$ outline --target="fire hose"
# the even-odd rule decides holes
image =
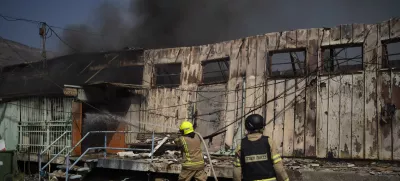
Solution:
[[[199,136],[205,148],[207,154],[208,160],[209,158],[210,165],[214,179],[216,180],[214,181],[218,181],[217,177],[215,173],[215,170],[214,170],[212,162],[211,157],[208,150],[207,145],[204,140],[202,136],[197,132],[193,132]]]

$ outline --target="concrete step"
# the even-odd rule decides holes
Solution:
[[[84,172],[89,172],[91,169],[89,167],[85,167],[75,166],[71,169],[71,171]],[[57,165],[58,170],[59,169],[66,170],[66,165]]]
[[[49,174],[50,177],[63,178],[64,178],[66,177],[66,173],[61,170],[58,170],[54,171],[55,172]],[[78,174],[68,174],[68,178],[72,180],[77,179],[81,179],[82,177],[82,175]]]
[[[93,163],[98,162],[98,159],[88,159],[84,161],[87,163]]]

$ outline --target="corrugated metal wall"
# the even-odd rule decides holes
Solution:
[[[3,111],[3,117],[1,120],[5,130],[4,132],[9,141],[10,147],[16,149],[18,144],[18,150],[24,152],[37,153],[55,140],[65,132],[69,132],[65,136],[52,146],[50,150],[50,154],[56,154],[64,147],[71,144],[72,114],[72,98],[54,98],[34,97],[30,97],[11,102],[5,102],[0,104]]]
[[[226,125],[242,116],[237,106],[243,102],[237,96],[241,91],[232,91],[245,85],[244,113],[251,111],[265,115],[268,122],[265,133],[273,137],[284,156],[305,157],[400,160],[400,113],[396,109],[393,118],[382,120],[387,111],[385,106],[393,104],[399,109],[400,103],[398,96],[400,92],[399,75],[394,70],[390,71],[382,67],[382,43],[397,41],[400,36],[400,19],[392,19],[381,23],[372,25],[356,24],[341,25],[331,28],[323,28],[303,29],[273,33],[202,46],[151,50],[145,50],[144,85],[153,86],[154,74],[154,64],[177,63],[182,63],[181,84],[178,88],[153,88],[145,95],[146,101],[141,105],[140,126],[148,130],[169,131],[178,127],[181,120],[188,117],[187,113],[190,102],[195,102],[199,112],[203,111],[199,107],[205,107],[196,93],[202,79],[202,62],[225,57],[230,57],[229,80],[227,84],[225,101],[227,110],[237,111],[225,111],[224,120],[222,125]],[[355,44],[362,45],[362,70],[358,72],[343,72],[339,74],[330,75],[322,71],[322,48],[346,46],[351,46]],[[267,68],[267,58],[269,52],[293,51],[302,49],[306,52],[305,61],[307,72],[318,72],[314,74],[287,79],[270,78]],[[228,128],[225,137],[225,145],[230,146],[235,146],[232,137],[241,124],[236,124]],[[210,124],[205,121],[198,120],[202,126]],[[205,92],[205,98],[213,94]]]

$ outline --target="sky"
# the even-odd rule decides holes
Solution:
[[[239,15],[235,17],[235,21],[229,26],[229,30],[235,30],[235,33],[223,37],[231,39],[277,31],[281,31],[305,28],[331,27],[339,24],[360,23],[375,23],[390,19],[392,17],[400,17],[400,0],[291,0],[264,0],[261,7],[244,7],[238,10]],[[0,14],[10,16],[43,21],[50,25],[64,27],[70,24],[84,24],[93,21],[93,12],[104,0],[41,0],[1,0]],[[25,44],[34,47],[40,47],[41,43],[37,25],[21,21],[13,22],[6,21],[0,18],[0,36],[4,38]],[[47,43],[48,50],[57,51],[60,42],[56,36],[52,36]],[[110,2],[117,3],[122,10],[129,2],[129,0],[116,0]],[[60,35],[62,34],[62,30],[55,29]],[[225,0],[228,7],[230,2]],[[134,17],[125,17],[134,19]],[[212,42],[203,42],[206,43],[214,43]]]

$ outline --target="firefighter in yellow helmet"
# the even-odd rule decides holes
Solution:
[[[234,166],[234,173],[233,180],[236,181],[244,180],[247,181],[289,181],[289,178],[284,168],[281,157],[275,146],[274,141],[270,137],[263,135],[263,130],[266,124],[264,118],[260,115],[256,114],[252,114],[245,119],[245,127],[248,133],[245,138],[242,139],[240,146],[237,147],[235,155]]]
[[[194,129],[192,123],[186,120],[180,124],[179,131],[183,134],[175,140],[177,144],[181,149],[183,159],[181,164],[182,168],[181,172],[179,175],[178,181],[190,181],[194,177],[196,181],[207,181],[207,175],[204,170],[205,165],[201,148],[201,141],[199,137],[194,133]]]

